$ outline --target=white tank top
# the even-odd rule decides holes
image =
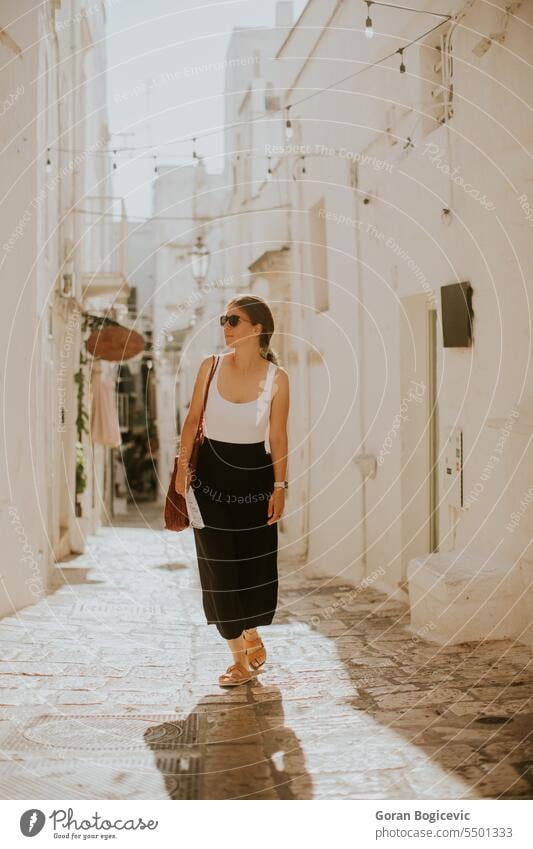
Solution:
[[[204,435],[210,439],[236,443],[256,443],[264,440],[266,452],[270,454],[269,429],[273,379],[277,368],[273,361],[269,363],[264,389],[258,398],[250,402],[231,402],[223,398],[218,389],[218,379],[222,357],[232,352],[227,352],[218,355],[219,359],[210,384],[204,415]]]

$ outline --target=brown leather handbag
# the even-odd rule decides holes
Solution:
[[[189,519],[187,509],[186,498],[180,493],[176,493],[175,484],[178,468],[178,457],[176,455],[166,498],[164,514],[165,530],[181,531],[189,527]],[[189,461],[189,466],[192,473],[197,469],[199,450],[204,440],[204,415],[207,397],[210,385],[218,360],[218,355],[214,355],[208,382],[204,396],[201,414]]]

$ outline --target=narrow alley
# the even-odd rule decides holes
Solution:
[[[229,659],[226,645],[202,617],[192,533],[164,532],[159,506],[132,504],[120,527],[103,526],[90,538],[86,553],[57,564],[52,594],[0,622],[0,777],[5,799],[431,799],[528,798],[533,784],[533,679],[529,647],[506,640],[438,648],[409,632],[408,609],[370,587],[359,589],[335,579],[309,579],[300,568],[280,569],[280,603],[273,625],[261,631],[269,654],[266,667],[251,683],[224,691],[216,681]]]
[[[309,849],[341,841],[351,828],[356,849],[380,843],[398,849],[432,837],[461,847],[475,838],[529,847],[533,780],[533,0],[151,0],[1,0],[0,5],[0,236],[2,431],[0,470],[0,800],[5,845],[43,833],[42,840],[132,838],[180,840],[200,821],[220,849],[249,823],[260,849],[291,842]],[[270,827],[259,829],[255,805],[207,808],[163,804],[172,801],[352,801],[336,810],[312,805],[276,808]]]

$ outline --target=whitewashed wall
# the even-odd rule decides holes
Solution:
[[[528,450],[533,418],[529,367],[531,231],[523,192],[531,204],[531,151],[533,136],[527,106],[530,83],[532,6],[524,3],[506,28],[504,45],[493,44],[482,58],[472,52],[484,34],[502,31],[504,5],[452,4],[451,14],[464,7],[467,14],[453,36],[454,76],[454,117],[445,128],[432,123],[428,76],[428,47],[413,46],[405,52],[406,74],[398,74],[399,57],[298,105],[296,101],[313,91],[331,84],[427,30],[435,19],[372,7],[376,36],[370,41],[353,28],[363,26],[365,8],[357,25],[352,5],[311,1],[279,53],[280,75],[296,133],[280,156],[293,166],[296,156],[306,153],[306,178],[293,183],[293,299],[303,287],[306,343],[320,352],[308,375],[310,391],[309,468],[302,461],[303,499],[309,502],[309,566],[330,575],[344,573],[353,578],[381,569],[381,583],[389,592],[403,592],[408,558],[429,550],[427,519],[427,399],[416,396],[426,378],[427,309],[437,308],[437,372],[440,497],[438,521],[440,550],[465,548],[486,555],[499,545],[503,556],[523,559],[530,580],[531,513],[519,505],[528,502]],[[443,349],[440,328],[440,285],[468,279],[474,288],[475,340],[471,349]],[[442,453],[449,424],[464,428],[464,495],[474,492],[468,508],[449,507]],[[311,211],[324,207],[329,306],[316,309],[325,292],[314,289],[313,276],[317,257]],[[352,458],[355,451],[379,456],[392,429],[391,447],[375,477],[363,484]],[[496,207],[487,209],[438,166],[444,162]],[[394,421],[406,401],[410,420],[394,430]],[[503,439],[504,447],[487,476],[486,463]],[[271,184],[261,191],[261,203],[273,192]],[[511,414],[520,397],[520,417],[515,421]],[[517,527],[508,530],[513,510]],[[282,160],[274,173],[284,174]]]
[[[76,388],[72,377],[78,366],[81,315],[75,301],[58,297],[58,281],[68,257],[77,279],[76,298],[80,301],[80,275],[85,269],[76,243],[83,229],[72,209],[87,191],[102,191],[103,161],[89,163],[89,157],[73,153],[100,141],[105,148],[105,52],[101,46],[104,21],[103,5],[94,6],[88,22],[81,13],[82,2],[59,8],[54,4],[13,3],[6,0],[0,11],[0,26],[5,35],[0,44],[2,119],[0,123],[2,158],[0,165],[0,241],[3,302],[2,323],[5,429],[1,482],[1,530],[3,542],[3,574],[0,615],[35,602],[46,590],[50,564],[79,545],[87,528],[80,530],[75,514],[75,450]],[[101,245],[94,241],[93,260],[101,262]],[[46,166],[50,146],[50,170]],[[107,184],[102,193],[111,194]]]

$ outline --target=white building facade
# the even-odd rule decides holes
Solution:
[[[529,360],[531,333],[532,124],[526,107],[531,83],[533,9],[530,4],[451,2],[437,10],[435,3],[421,2],[419,14],[372,5],[374,37],[365,37],[366,4],[310,0],[291,30],[235,32],[228,56],[259,50],[258,68],[240,72],[239,84],[229,79],[226,155],[234,173],[226,266],[246,291],[255,287],[281,308],[284,363],[291,375],[289,496],[282,524],[282,551],[304,561],[309,572],[372,582],[411,605],[411,620],[456,640],[508,636],[531,643],[533,511],[527,509],[531,498],[529,445],[533,431],[533,398]],[[473,340],[450,348],[443,339],[442,288],[457,283],[471,284]],[[448,13],[448,19],[421,12]]]
[[[2,290],[4,299],[2,340],[4,433],[1,485],[2,491],[1,528],[4,550],[0,614],[9,613],[36,601],[46,592],[51,564],[72,551],[83,550],[86,533],[94,532],[102,520],[103,452],[91,450],[88,433],[81,431],[86,490],[77,494],[76,448],[80,410],[89,411],[89,365],[83,366],[83,401],[80,405],[75,375],[80,369],[83,312],[98,298],[99,305],[111,304],[126,283],[115,254],[110,217],[101,214],[111,193],[110,166],[106,152],[108,139],[105,74],[105,3],[74,2],[16,3],[6,0],[0,12],[1,102],[0,228]]]

